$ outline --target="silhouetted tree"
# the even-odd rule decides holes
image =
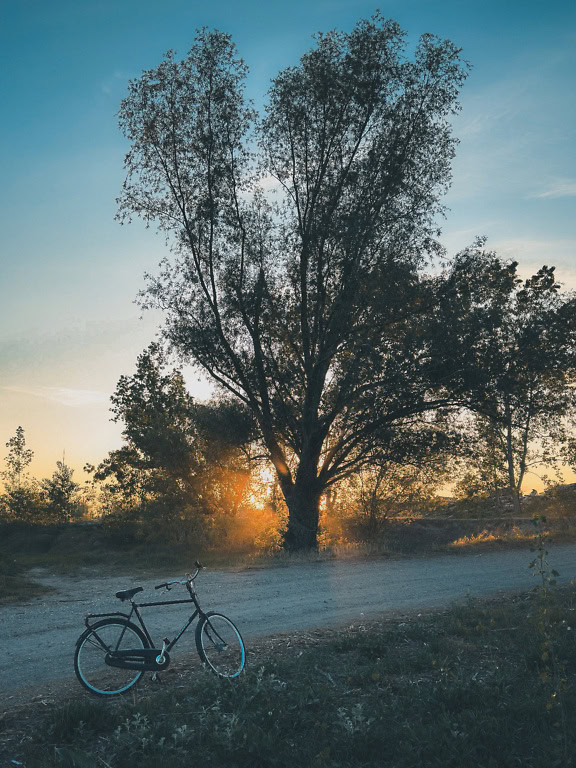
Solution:
[[[424,34],[411,60],[405,56],[405,35],[397,24],[378,15],[358,23],[352,32],[319,34],[314,48],[273,80],[265,117],[260,121],[243,96],[246,69],[228,35],[203,29],[182,62],[170,51],[160,65],[132,81],[120,111],[120,126],[131,144],[125,163],[127,175],[120,201],[119,219],[126,221],[134,214],[158,225],[172,240],[176,263],[165,261],[160,275],[150,281],[142,303],[162,308],[166,314],[164,337],[183,359],[194,363],[252,411],[278,478],[290,515],[284,544],[292,550],[317,546],[319,500],[326,489],[367,463],[411,452],[409,431],[417,432],[417,444],[432,451],[437,432],[425,415],[437,406],[430,383],[421,378],[414,317],[422,324],[421,268],[427,254],[436,250],[438,199],[448,186],[455,142],[448,121],[467,70],[453,44]],[[275,204],[261,191],[263,178],[275,180],[280,196]]]
[[[10,438],[6,445],[9,449],[9,453],[5,459],[7,470],[1,473],[5,483],[15,488],[19,488],[23,480],[27,478],[26,470],[33,458],[33,451],[26,448],[26,441],[23,427],[19,426],[14,437]]]
[[[438,348],[437,359],[450,388],[479,418],[478,428],[471,436],[485,473],[491,474],[496,481],[503,479],[513,499],[516,514],[520,514],[520,492],[526,474],[532,466],[555,463],[567,438],[569,425],[576,414],[576,296],[561,292],[552,267],[544,266],[528,280],[521,280],[517,273],[517,263],[502,261],[494,253],[484,251],[481,243],[459,254],[450,270],[449,282],[451,286],[436,315]]]
[[[338,505],[343,528],[347,535],[355,540],[374,541],[385,532],[390,521],[396,518],[409,518],[414,515],[425,515],[438,508],[437,490],[440,484],[448,480],[449,468],[450,464],[439,454],[436,461],[425,467],[394,464],[365,469],[349,479],[343,496]]]

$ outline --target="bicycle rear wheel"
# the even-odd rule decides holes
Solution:
[[[81,635],[77,642],[74,659],[74,670],[79,681],[87,690],[98,695],[107,696],[116,695],[126,691],[138,682],[143,673],[142,671],[111,667],[105,663],[106,653],[117,650],[141,650],[150,646],[147,639],[140,628],[124,619],[105,619],[94,624]]]
[[[230,619],[223,615],[215,612],[209,612],[199,622],[196,628],[196,645],[201,660],[217,675],[228,678],[236,678],[244,669],[246,658],[245,646],[239,631]]]

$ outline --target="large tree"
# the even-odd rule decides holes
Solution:
[[[158,225],[171,241],[175,255],[150,282],[142,302],[165,310],[164,337],[182,358],[202,368],[222,387],[252,409],[290,511],[285,543],[288,548],[316,547],[319,500],[326,489],[364,464],[433,449],[438,431],[430,414],[437,405],[430,382],[423,379],[420,366],[422,318],[428,306],[421,269],[427,254],[434,252],[439,199],[449,182],[454,145],[448,122],[467,69],[453,43],[423,34],[412,58],[407,58],[405,34],[396,23],[377,16],[358,23],[351,33],[318,34],[314,48],[273,80],[264,117],[260,119],[244,98],[245,67],[228,35],[201,29],[189,54],[181,61],[170,51],[160,65],[132,81],[120,110],[120,126],[131,144],[125,163],[127,174],[119,204],[123,222],[135,214]],[[273,182],[279,188],[275,203],[264,191]]]

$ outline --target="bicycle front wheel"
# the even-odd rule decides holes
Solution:
[[[236,678],[244,669],[246,658],[245,646],[239,631],[230,619],[223,615],[215,612],[209,612],[199,622],[196,628],[196,645],[201,660],[217,675],[228,678]]]
[[[135,625],[123,619],[104,619],[85,631],[77,641],[74,659],[74,667],[77,678],[86,689],[97,695],[108,696],[120,694],[132,687],[142,677],[142,671],[112,667],[105,663],[105,658],[108,653],[118,650],[141,650],[150,646],[143,632]]]

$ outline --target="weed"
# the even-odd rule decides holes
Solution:
[[[570,626],[564,618],[560,619],[556,597],[552,589],[556,584],[556,578],[560,575],[552,568],[548,559],[546,517],[538,514],[533,519],[535,534],[531,549],[536,555],[529,565],[540,582],[535,591],[537,595],[536,630],[539,640],[539,656],[537,664],[540,680],[547,693],[546,710],[554,719],[554,725],[560,729],[556,739],[562,742],[564,762],[567,764],[569,754],[566,705],[566,695],[569,691],[565,664],[560,660],[559,653],[562,638],[558,635],[566,635],[565,628]]]

